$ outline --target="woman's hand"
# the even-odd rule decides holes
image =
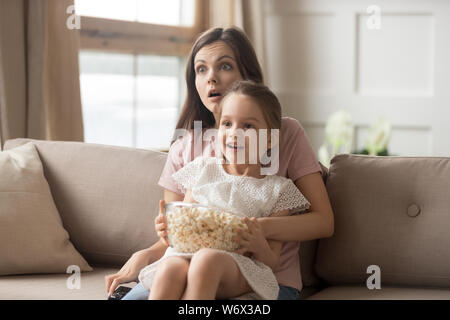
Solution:
[[[246,230],[239,229],[237,233],[238,234],[236,239],[237,243],[241,246],[235,253],[243,254],[247,252],[255,254],[261,253],[262,249],[267,249],[268,243],[264,236],[262,228],[257,219],[253,217],[251,218],[244,217],[242,220],[247,225],[248,229]]]
[[[158,235],[163,243],[168,246],[169,245],[168,241],[166,228],[167,228],[165,212],[164,206],[165,202],[165,200],[160,200],[159,205],[160,211],[159,215],[155,218],[155,229]]]
[[[123,266],[117,273],[105,276],[105,282],[107,291],[109,296],[111,296],[119,284],[134,281],[138,278],[139,273],[141,269],[148,265],[149,260],[149,256],[148,249],[144,249],[137,252],[133,254],[129,260]]]

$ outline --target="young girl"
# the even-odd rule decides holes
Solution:
[[[193,254],[179,253],[169,246],[162,258],[141,270],[139,279],[145,288],[150,289],[149,299],[221,299],[238,297],[250,292],[260,299],[277,299],[279,287],[273,271],[278,266],[282,242],[266,240],[256,218],[271,216],[282,216],[308,209],[310,204],[291,180],[275,175],[263,175],[263,168],[260,160],[267,150],[259,150],[260,143],[258,134],[260,129],[279,130],[281,126],[281,107],[277,98],[266,86],[249,81],[237,81],[220,103],[218,130],[218,142],[222,157],[198,157],[175,173],[173,177],[185,192],[185,202],[195,202],[237,214],[245,214],[249,218],[243,218],[249,229],[241,232],[237,240],[241,247],[236,253],[213,249],[202,249]],[[239,130],[245,133],[249,130],[255,130],[257,141],[251,141],[246,133],[243,139],[237,139]],[[268,140],[268,148],[273,150],[279,146],[279,141]],[[251,142],[256,143],[257,156],[251,154]],[[239,162],[239,153],[245,151],[245,163]],[[159,235],[166,236],[165,232]]]

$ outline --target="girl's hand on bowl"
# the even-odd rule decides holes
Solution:
[[[257,254],[261,248],[265,247],[267,241],[264,236],[261,226],[256,218],[252,217],[252,218],[243,217],[242,220],[247,226],[247,230],[243,229],[239,229],[236,236],[235,241],[240,245],[239,249],[234,252],[242,254],[248,253]]]
[[[155,229],[157,233],[158,237],[160,237],[163,243],[169,246],[169,244],[167,236],[167,228],[165,212],[164,206],[165,202],[164,200],[160,200],[159,205],[159,207],[160,211],[158,215],[155,219]]]

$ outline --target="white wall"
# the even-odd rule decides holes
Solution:
[[[368,126],[381,116],[385,116],[393,126],[389,150],[391,154],[406,156],[450,156],[450,1],[438,0],[265,0],[264,7],[266,43],[266,75],[269,84],[281,100],[284,114],[298,119],[305,129],[316,152],[323,141],[325,123],[330,114],[340,109],[349,109],[355,128],[354,150],[363,147]],[[366,22],[370,15],[366,11],[370,5],[375,5],[381,10],[380,29],[369,29]]]

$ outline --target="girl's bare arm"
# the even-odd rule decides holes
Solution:
[[[266,240],[264,245],[259,248],[258,252],[253,253],[253,257],[257,260],[263,263],[268,266],[274,271],[278,266],[283,242],[271,240]]]
[[[261,226],[256,218],[244,219],[244,222],[246,222],[249,230],[241,233],[241,238],[239,242],[245,245],[237,252],[242,254],[250,251],[255,259],[262,262],[274,270],[278,267],[283,242],[279,241],[266,239]],[[285,216],[289,215],[289,210],[284,210],[271,214],[269,218]],[[245,242],[242,242],[242,238],[245,238]]]

